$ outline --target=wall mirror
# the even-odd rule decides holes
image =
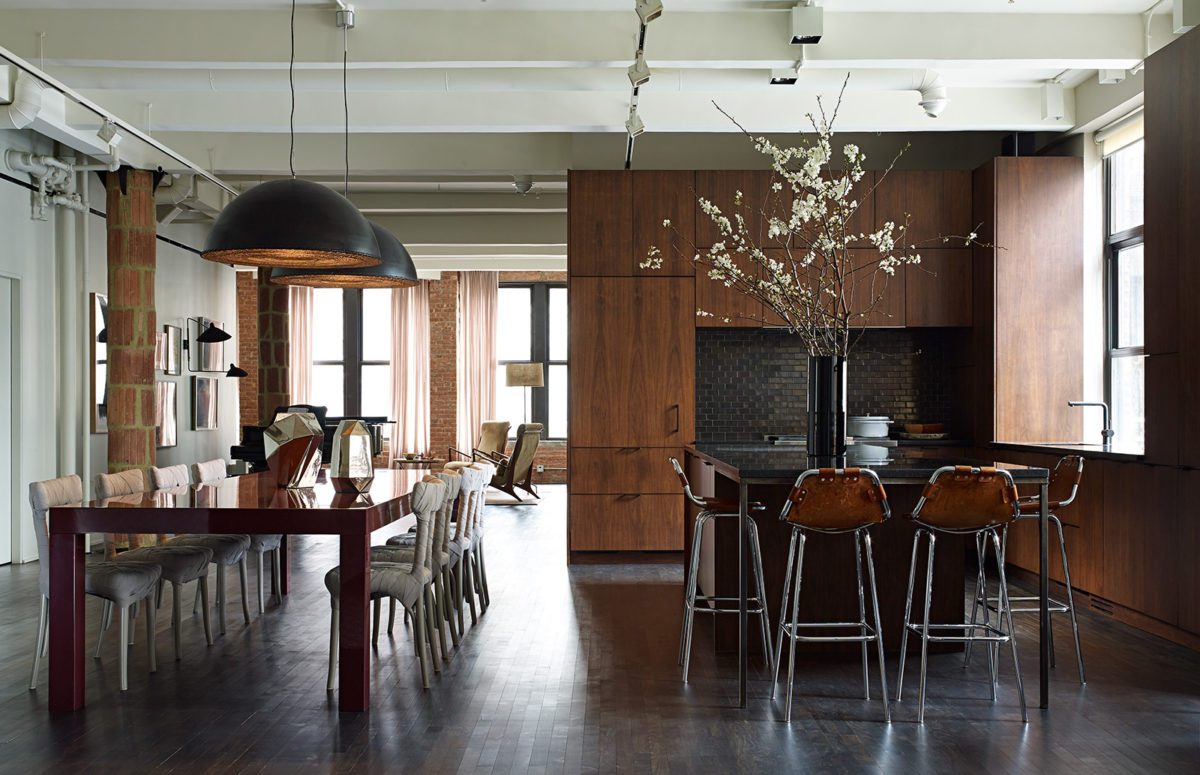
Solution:
[[[91,433],[96,434],[107,434],[107,317],[108,307],[106,294],[91,293],[89,337],[90,376],[91,404]]]
[[[188,370],[194,373],[217,372],[224,373],[227,368],[224,362],[224,342],[206,343],[197,341],[198,337],[212,325],[219,329],[224,329],[222,322],[202,317],[188,319],[186,323],[188,330]]]
[[[165,335],[165,353],[164,374],[171,376],[179,376],[182,372],[182,329],[178,326],[167,324],[162,328]]]

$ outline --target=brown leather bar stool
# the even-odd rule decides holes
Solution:
[[[784,720],[790,722],[793,696],[793,680],[797,641],[822,642],[861,642],[861,650],[865,699],[870,700],[868,656],[868,643],[876,642],[885,720],[890,723],[891,718],[875,576],[869,527],[883,523],[891,516],[885,491],[877,475],[872,470],[853,468],[842,469],[823,468],[804,471],[797,480],[779,518],[791,523],[792,533],[780,610],[771,698],[774,699],[785,634],[790,638],[787,697]],[[799,621],[799,606],[805,545],[808,533],[854,533],[859,615],[859,621],[815,623]],[[865,608],[861,548],[864,544],[874,623],[868,624]],[[854,628],[859,634],[841,635],[800,635],[799,631],[806,628]],[[794,567],[794,587],[791,591],[791,611],[788,617],[789,587],[793,585],[793,563]]]
[[[1079,629],[1074,605],[1069,567],[1062,523],[1056,512],[1070,505],[1077,495],[1083,472],[1084,458],[1078,455],[1067,455],[1060,459],[1051,474],[1048,487],[1048,517],[1058,532],[1061,559],[1067,593],[1066,602],[1049,599],[1049,612],[1054,613],[1069,613],[1077,658],[1077,665],[1080,685],[1086,684],[1085,672],[1080,643]],[[984,554],[981,541],[977,538],[977,556],[980,572],[975,593],[971,620],[973,624],[981,608],[986,623],[990,611],[1002,615],[998,597],[989,597],[983,577]],[[1040,515],[1040,501],[1038,496],[1020,497],[1017,521],[1037,521]],[[1026,605],[1012,607],[1012,613],[1039,613],[1039,607],[1027,605],[1038,600],[1038,596],[1008,596],[1009,603],[1025,603]],[[1049,639],[1052,667],[1054,663],[1054,644],[1052,628]],[[1007,531],[1006,527],[1002,533],[1002,555],[1006,555]],[[968,644],[963,664],[969,663],[971,656],[971,644]]]
[[[679,661],[683,667],[683,681],[687,684],[695,613],[738,614],[739,608],[720,608],[721,603],[736,602],[739,598],[697,595],[697,582],[704,526],[709,521],[716,518],[739,518],[739,504],[735,501],[699,497],[694,494],[678,460],[672,456],[669,460],[689,501],[702,509],[695,518],[690,563],[684,602],[684,617],[679,650]],[[770,668],[774,669],[760,545],[755,521],[748,518],[747,523],[755,588],[755,595],[748,598],[747,612],[759,614],[763,650]],[[752,502],[747,505],[750,512],[760,512],[766,510],[762,503]],[[714,607],[703,605],[697,608],[696,602],[704,604],[713,603]]]
[[[980,641],[988,643],[992,699],[996,697],[998,649],[1001,643],[1010,643],[1023,721],[1028,721],[1011,608],[1008,601],[1000,531],[1017,519],[1019,498],[1010,473],[993,467],[947,466],[934,471],[910,517],[919,525],[914,538],[904,620],[904,641],[901,647],[896,702],[901,701],[908,635],[915,635],[921,639],[921,657],[918,723],[924,723],[928,642],[966,642]],[[932,589],[936,533],[972,534],[982,543],[990,537],[999,570],[1001,620],[994,626],[990,623],[931,624],[929,620]],[[927,536],[928,544],[923,624],[911,623],[911,610],[919,545],[922,535]],[[963,634],[930,634],[958,630]]]

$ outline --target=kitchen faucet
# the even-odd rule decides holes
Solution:
[[[1068,401],[1068,405],[1072,407],[1078,407],[1097,406],[1103,408],[1103,423],[1102,438],[1104,447],[1110,447],[1114,433],[1110,423],[1110,409],[1106,402]]]

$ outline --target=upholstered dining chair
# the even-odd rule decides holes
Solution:
[[[154,595],[158,586],[161,570],[156,563],[131,560],[118,560],[86,564],[84,587],[86,593],[104,600],[107,606],[117,606],[120,611],[121,647],[119,657],[121,691],[128,689],[128,651],[131,612],[135,603],[146,600],[146,636],[150,672],[156,672]],[[47,517],[50,508],[78,504],[83,501],[82,482],[77,475],[30,483],[29,494],[39,558],[39,585],[41,596],[37,641],[29,690],[36,690],[41,660],[48,646],[48,613],[50,589],[50,572],[49,541]]]
[[[281,548],[283,536],[279,534],[250,534],[250,544],[247,553],[256,557],[258,609],[260,614],[265,613],[264,580],[264,555],[269,553],[271,557],[272,587],[277,602],[282,604],[281,583]],[[227,467],[225,459],[214,459],[192,464],[192,477],[197,484],[210,484],[227,478]]]
[[[457,555],[457,560],[454,564],[455,596],[458,609],[459,626],[460,632],[465,632],[464,605],[470,608],[472,624],[477,624],[479,612],[476,605],[476,595],[480,593],[480,608],[483,604],[476,552],[476,529],[486,494],[487,484],[494,469],[490,464],[480,462],[458,470],[464,477],[462,486],[466,496],[457,520],[452,526],[454,536],[449,545],[450,555]]]
[[[490,486],[510,495],[518,501],[523,500],[516,490],[518,487],[530,494],[535,498],[539,498],[532,482],[533,463],[544,426],[540,423],[524,423],[518,427],[516,439],[511,456],[500,453],[487,456],[486,461],[494,465],[496,469],[490,480]]]
[[[207,608],[207,583],[208,565],[212,558],[211,550],[198,546],[167,544],[143,546],[119,553],[115,556],[122,561],[134,560],[150,562],[160,566],[160,582],[171,582],[173,604],[172,621],[176,661],[182,658],[181,592],[183,584],[198,581],[198,596],[204,604],[204,628],[207,645],[213,644]],[[139,497],[146,489],[146,473],[139,469],[131,469],[114,474],[98,474],[95,479],[95,495],[101,501],[130,497]],[[98,656],[104,633],[109,628],[112,606],[106,602],[100,635],[97,644]]]
[[[235,565],[239,567],[244,623],[249,624],[250,619],[247,592],[247,576],[245,556],[250,544],[250,536],[239,534],[190,534],[175,536],[167,542],[171,546],[200,546],[212,551],[212,561],[217,565],[216,588],[216,602],[220,634],[226,634],[225,604],[226,600],[225,568]],[[150,469],[151,482],[155,490],[163,490],[189,486],[191,482],[188,467],[182,464],[170,467]]]
[[[447,484],[435,476],[428,476],[415,484],[409,500],[417,521],[413,562],[407,563],[371,562],[369,572],[369,592],[372,600],[388,597],[398,600],[410,615],[414,624],[414,642],[419,660],[423,688],[429,689],[429,667],[432,637],[428,633],[432,601],[432,574],[430,567],[434,516],[444,503],[448,490]],[[327,678],[327,690],[333,691],[339,650],[339,627],[340,565],[326,572],[325,583],[331,597],[330,657]]]
[[[463,460],[473,462],[481,457],[491,457],[505,452],[509,431],[512,424],[508,421],[491,420],[482,422],[478,442],[469,454],[453,447],[448,448],[447,461]]]

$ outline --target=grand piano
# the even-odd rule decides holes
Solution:
[[[307,412],[313,414],[324,431],[324,438],[322,446],[322,461],[330,461],[334,432],[343,419],[355,419],[363,421],[370,432],[372,440],[372,455],[380,455],[382,450],[383,426],[391,422],[385,417],[371,416],[333,417],[327,416],[327,407],[302,404],[276,407],[272,417],[272,423],[282,414],[297,412]],[[264,435],[267,426],[243,425],[241,443],[231,446],[230,458],[247,462],[252,472],[266,470]]]

